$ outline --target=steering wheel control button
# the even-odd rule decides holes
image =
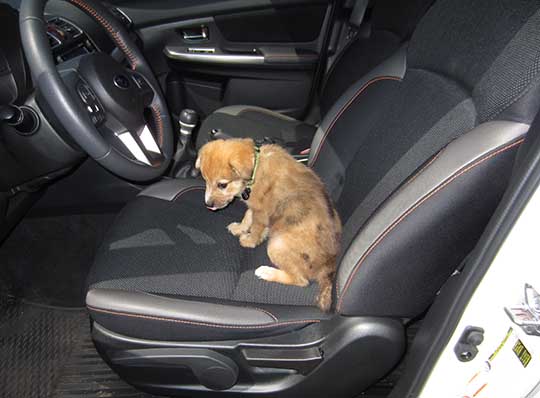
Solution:
[[[77,86],[77,91],[81,99],[85,106],[87,112],[93,124],[97,126],[102,123],[105,119],[105,113],[98,100],[96,96],[87,84],[81,81]]]
[[[121,89],[128,89],[130,86],[130,82],[128,78],[124,75],[116,75],[115,77],[114,75],[113,81],[115,85],[116,86]]]

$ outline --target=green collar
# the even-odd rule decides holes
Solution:
[[[241,198],[244,200],[248,200],[250,196],[251,191],[251,187],[253,186],[255,182],[255,178],[259,163],[260,157],[260,151],[261,147],[259,144],[255,144],[254,148],[255,154],[254,167],[249,181],[247,182],[246,187],[242,193],[241,194]]]
[[[260,145],[256,144],[254,148],[255,152],[255,155],[254,166],[251,177],[246,186],[246,187],[251,188],[255,182],[255,178],[259,163],[260,155]]]

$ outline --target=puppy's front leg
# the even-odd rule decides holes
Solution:
[[[245,233],[240,236],[240,242],[241,246],[249,248],[253,248],[259,245],[263,241],[265,240],[268,235],[268,223],[267,218],[263,213],[259,212],[252,212],[252,222],[251,227],[248,233]]]
[[[245,214],[241,222],[242,223],[234,222],[232,223],[227,226],[227,228],[231,234],[235,236],[239,236],[248,232],[252,224],[252,211],[253,210],[249,209],[245,212]]]

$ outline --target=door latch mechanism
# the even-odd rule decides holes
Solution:
[[[468,362],[474,359],[478,353],[478,346],[483,342],[484,338],[484,329],[479,327],[470,326],[466,327],[456,345],[454,348],[454,351],[459,361],[464,362]]]

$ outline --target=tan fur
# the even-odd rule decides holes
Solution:
[[[318,282],[320,290],[316,303],[324,311],[328,311],[331,305],[333,279],[336,271],[336,260],[340,249],[341,223],[338,215],[326,193],[323,184],[313,171],[297,161],[278,145],[265,145],[261,147],[259,164],[249,199],[245,202],[248,208],[242,221],[230,224],[227,229],[238,238],[242,247],[254,248],[268,237],[268,257],[277,268],[261,266],[255,272],[258,277],[268,281],[306,287],[310,281]],[[243,192],[254,168],[255,153],[253,140],[249,139],[214,140],[201,148],[196,164],[206,182],[205,202],[213,210],[222,209]],[[218,188],[219,183],[227,183],[226,188]]]

